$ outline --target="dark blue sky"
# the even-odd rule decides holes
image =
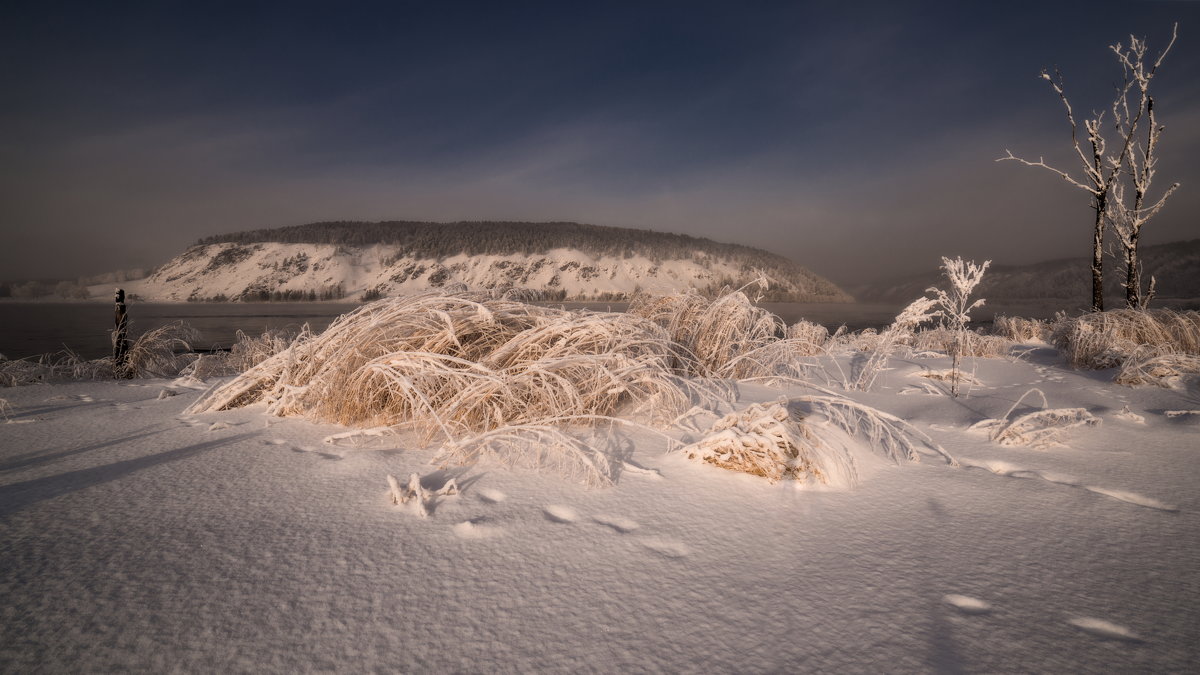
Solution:
[[[1166,124],[1159,181],[1184,184],[1144,237],[1151,243],[1200,236],[1200,1],[1068,3],[451,3],[119,3],[6,3],[0,14],[0,278],[72,276],[161,262],[204,234],[330,219],[484,219],[569,220],[688,233],[775,250],[841,282],[936,268],[939,255],[961,255],[1017,263],[1090,252],[1088,197],[1046,172],[994,160],[1007,149],[1074,168],[1060,104],[1037,73],[1060,65],[1078,112],[1104,106],[1121,71],[1107,47],[1133,33],[1147,36],[1156,52],[1179,20],[1180,38],[1156,80],[1160,120]]]

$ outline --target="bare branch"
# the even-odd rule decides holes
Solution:
[[[994,161],[1005,161],[1012,160],[1023,164],[1027,166],[1043,168],[1057,174],[1070,184],[1086,191],[1094,195],[1098,194],[1097,190],[1093,187],[1082,183],[1075,179],[1066,172],[1048,165],[1044,163],[1044,158],[1039,157],[1038,162],[1033,162],[1013,155],[1010,150],[1006,149],[1006,156],[999,158]]]

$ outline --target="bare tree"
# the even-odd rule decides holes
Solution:
[[[1178,24],[1174,24],[1170,41],[1151,65],[1146,62],[1146,41],[1131,35],[1128,47],[1118,43],[1110,47],[1121,62],[1125,75],[1125,94],[1114,103],[1113,112],[1118,133],[1129,139],[1135,139],[1139,123],[1145,114],[1146,127],[1144,145],[1139,140],[1132,140],[1132,147],[1127,157],[1129,181],[1133,189],[1132,203],[1127,203],[1124,185],[1119,181],[1113,185],[1109,201],[1110,215],[1126,267],[1125,284],[1127,306],[1134,308],[1146,307],[1154,294],[1153,276],[1149,290],[1143,296],[1138,248],[1141,229],[1160,210],[1179,184],[1173,183],[1155,203],[1147,205],[1147,197],[1154,177],[1157,158],[1155,152],[1164,127],[1157,123],[1154,98],[1149,93],[1152,78],[1176,40]],[[1139,96],[1135,112],[1129,106],[1130,83]]]
[[[1010,150],[1006,150],[1006,156],[996,161],[1014,160],[1029,166],[1040,167],[1054,172],[1072,185],[1089,193],[1092,208],[1094,212],[1092,275],[1092,307],[1094,311],[1103,311],[1103,276],[1104,234],[1110,214],[1109,202],[1116,182],[1129,154],[1138,117],[1127,121],[1133,125],[1125,135],[1118,133],[1120,148],[1115,156],[1111,154],[1103,130],[1105,113],[1101,111],[1084,120],[1083,125],[1089,150],[1085,151],[1079,136],[1079,127],[1066,94],[1062,73],[1056,70],[1054,78],[1044,69],[1040,76],[1050,84],[1061,100],[1070,126],[1072,145],[1082,165],[1083,177],[1077,179],[1066,171],[1047,165],[1042,157],[1036,162],[1014,156]],[[1118,90],[1112,106],[1114,111],[1127,109],[1126,101],[1133,82],[1128,78]]]

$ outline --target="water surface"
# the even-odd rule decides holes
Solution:
[[[180,321],[197,330],[201,336],[192,347],[207,349],[231,346],[238,330],[255,336],[269,329],[298,329],[305,324],[319,332],[338,316],[361,305],[349,303],[150,303],[128,302],[131,338],[164,325]],[[96,358],[111,354],[110,332],[113,327],[113,306],[106,303],[30,303],[0,302],[0,353],[12,360],[70,349],[85,358]],[[894,303],[762,303],[764,307],[790,324],[802,319],[825,325],[831,332],[844,324],[850,331],[886,326],[904,306]],[[1054,307],[1047,305],[982,307],[972,315],[985,323],[996,313],[1044,318],[1054,315]],[[568,302],[540,304],[571,309],[624,312],[629,304],[624,302]]]

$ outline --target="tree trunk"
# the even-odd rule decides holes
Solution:
[[[129,347],[128,334],[128,316],[125,301],[125,295],[123,289],[116,289],[114,316],[115,322],[113,340],[113,356],[114,374],[118,377],[129,377],[128,356]]]
[[[1103,241],[1105,222],[1104,223],[1105,214],[1104,205],[1102,201],[1096,208],[1096,219],[1094,233],[1093,257],[1091,270],[1092,276],[1092,310],[1099,312],[1104,311],[1103,286]]]
[[[1142,307],[1140,273],[1140,267],[1138,257],[1138,230],[1133,230],[1125,247],[1127,272],[1126,277],[1126,295],[1127,307],[1135,309]]]

